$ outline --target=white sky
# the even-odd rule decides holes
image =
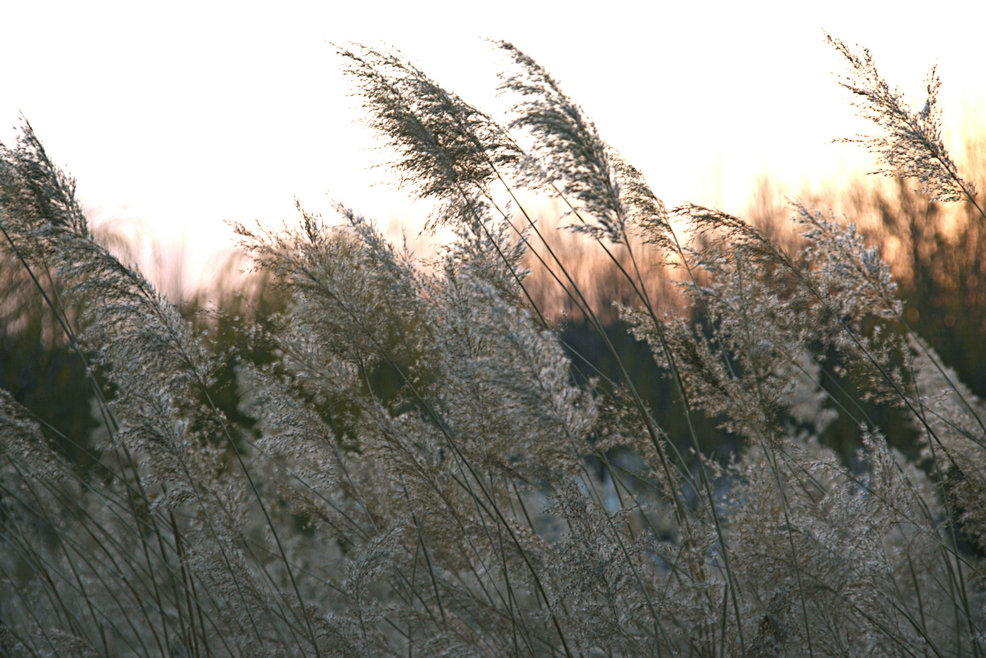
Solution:
[[[327,209],[327,193],[383,223],[414,218],[402,195],[384,186],[386,171],[367,169],[385,157],[371,149],[372,136],[353,122],[358,116],[329,41],[361,40],[393,44],[446,87],[483,108],[494,104],[495,73],[504,61],[480,37],[506,38],[539,60],[595,120],[604,138],[644,171],[656,192],[670,204],[688,200],[742,212],[750,183],[765,170],[795,194],[803,180],[822,182],[873,164],[857,147],[829,143],[861,129],[832,73],[844,70],[837,56],[824,42],[822,30],[870,48],[885,77],[918,99],[926,71],[938,61],[946,119],[957,121],[971,101],[983,107],[981,30],[986,21],[986,2],[946,0],[931,5],[894,1],[651,3],[617,0],[587,4],[516,0],[476,3],[431,0],[300,3],[116,2],[0,1],[0,140],[12,142],[20,111],[29,119],[54,160],[77,178],[80,197],[94,222],[128,223],[170,245],[185,243],[189,275],[207,271],[208,255],[230,244],[223,219],[276,221],[294,218],[293,198],[314,210]]]

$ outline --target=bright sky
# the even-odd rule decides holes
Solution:
[[[391,43],[441,83],[483,108],[494,104],[495,73],[504,61],[481,37],[506,38],[541,62],[596,122],[604,138],[644,171],[656,192],[670,204],[688,200],[741,212],[751,182],[764,170],[795,194],[804,180],[822,182],[873,164],[857,147],[829,143],[861,129],[832,73],[845,70],[821,31],[870,47],[885,77],[918,99],[927,70],[938,61],[947,125],[975,102],[983,106],[981,28],[986,22],[986,2],[942,0],[930,8],[899,2],[650,2],[615,0],[590,4],[505,0],[484,4],[437,0],[298,3],[120,2],[8,1],[0,6],[0,139],[11,142],[20,111],[29,119],[54,160],[77,178],[80,197],[93,221],[136,227],[169,245],[185,243],[189,275],[207,271],[210,254],[229,245],[224,219],[271,222],[294,218],[293,198],[314,210],[328,209],[327,193],[385,224],[414,218],[402,195],[386,186],[387,172],[367,169],[386,157],[371,149],[372,137],[354,122],[358,115],[329,41]]]

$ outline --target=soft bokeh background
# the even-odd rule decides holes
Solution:
[[[986,24],[986,5],[938,4],[933,13],[909,13],[901,4],[829,3],[824,8],[758,3],[740,8],[723,3],[637,9],[623,0],[562,12],[512,0],[467,11],[452,3],[321,7],[289,3],[270,10],[247,5],[0,3],[0,138],[7,144],[17,137],[18,113],[28,117],[53,160],[78,178],[78,196],[102,239],[128,262],[135,262],[220,356],[211,398],[238,427],[253,423],[241,410],[237,363],[267,363],[275,356],[250,328],[276,320],[285,296],[269,280],[241,275],[245,262],[229,260],[233,239],[225,220],[294,221],[296,196],[307,209],[331,213],[331,198],[375,219],[398,239],[402,227],[414,242],[426,210],[394,189],[386,155],[359,121],[360,113],[331,44],[350,40],[396,45],[446,87],[496,114],[496,73],[506,63],[482,37],[507,38],[539,60],[594,119],[603,136],[646,174],[654,189],[670,206],[686,200],[723,209],[751,221],[784,248],[798,250],[786,198],[799,199],[857,222],[867,243],[880,246],[900,284],[907,323],[956,369],[958,379],[986,397],[986,225],[971,203],[933,204],[915,192],[913,182],[864,176],[878,166],[859,146],[831,142],[872,128],[854,118],[848,95],[835,81],[845,64],[825,42],[823,31],[871,49],[882,72],[919,106],[923,103],[923,77],[936,61],[944,83],[945,139],[965,178],[986,191],[986,89],[982,87],[979,31]],[[24,270],[8,251],[0,253],[0,386],[39,418],[51,438],[83,465],[92,459],[81,449],[97,426],[91,389],[81,362]],[[617,269],[578,235],[546,231],[628,367],[626,373],[671,437],[686,439],[670,383],[619,321],[615,303],[634,304],[634,296]],[[625,372],[548,274],[531,259],[532,273],[524,285],[567,345],[616,382]],[[661,253],[648,252],[639,260],[658,308],[698,319],[682,305],[674,280],[682,272],[664,266]],[[876,404],[866,412],[895,443],[914,457],[916,432],[908,419]],[[848,415],[831,425],[822,439],[850,460],[857,446],[858,427]],[[703,447],[726,455],[736,445],[712,418],[699,421]],[[545,202],[535,210],[556,225],[562,209]],[[400,378],[384,373],[374,388],[395,391]],[[853,382],[838,383],[851,399]]]
[[[410,3],[256,3],[8,2],[0,6],[0,140],[12,140],[20,111],[29,119],[54,160],[78,179],[80,196],[94,224],[106,223],[138,244],[139,257],[158,279],[170,275],[186,287],[209,282],[216,254],[232,243],[224,219],[274,221],[294,217],[294,197],[313,210],[327,209],[329,196],[355,207],[396,231],[401,223],[416,231],[421,213],[387,185],[387,170],[369,168],[387,157],[372,149],[373,137],[358,125],[359,110],[340,74],[331,42],[359,40],[395,45],[439,81],[481,107],[495,109],[495,74],[504,62],[481,37],[509,39],[543,63],[596,121],[603,136],[645,172],[658,194],[671,204],[688,200],[742,213],[755,181],[767,174],[778,193],[796,195],[805,184],[816,191],[874,166],[865,152],[830,140],[862,130],[833,76],[843,65],[825,43],[822,30],[871,48],[885,76],[917,100],[924,75],[935,61],[945,82],[946,137],[955,144],[965,120],[982,114],[981,30],[986,21],[986,4],[963,1],[938,2],[932,15],[897,2],[755,3],[642,3],[623,0],[583,5],[510,0],[482,5],[427,0]]]

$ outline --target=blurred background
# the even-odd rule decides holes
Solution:
[[[0,141],[12,140],[20,112],[29,119],[54,160],[79,180],[79,195],[94,225],[106,224],[144,246],[135,250],[145,268],[179,258],[187,294],[210,277],[218,255],[232,244],[224,220],[278,222],[294,217],[294,198],[313,211],[326,210],[332,197],[392,228],[405,225],[414,236],[423,213],[392,187],[373,135],[359,125],[360,107],[340,73],[332,42],[365,41],[395,45],[439,82],[481,108],[497,113],[496,75],[506,62],[483,38],[508,39],[543,64],[596,122],[603,137],[645,173],[658,195],[671,205],[689,201],[741,214],[760,179],[767,177],[782,196],[824,190],[874,166],[861,150],[830,141],[870,129],[854,118],[846,95],[834,82],[844,65],[824,41],[823,31],[870,48],[885,77],[919,103],[924,75],[937,62],[945,83],[942,92],[947,142],[960,146],[967,117],[982,115],[986,90],[981,88],[981,30],[986,21],[986,4],[944,0],[929,13],[903,10],[898,3],[839,0],[823,3],[747,2],[642,3],[622,0],[560,11],[556,3],[510,0],[467,8],[449,0],[350,3],[280,2],[275,10],[260,3],[204,2],[135,3],[110,0],[84,2],[42,0],[0,4]]]
[[[7,2],[0,10],[0,140],[13,143],[21,114],[29,120],[54,161],[78,179],[78,195],[93,225],[126,261],[134,263],[224,350],[239,339],[215,318],[271,314],[279,303],[257,281],[244,286],[227,219],[275,226],[296,217],[294,202],[331,217],[331,200],[340,201],[375,219],[396,240],[405,232],[417,253],[427,253],[428,236],[418,235],[426,212],[395,187],[385,166],[389,156],[359,122],[360,108],[341,75],[332,44],[350,40],[392,44],[446,87],[495,115],[503,102],[493,94],[504,61],[482,37],[509,39],[544,65],[596,122],[602,136],[640,168],[669,207],[688,200],[746,217],[782,242],[795,246],[786,200],[794,198],[850,218],[882,249],[899,279],[908,321],[978,395],[986,395],[986,233],[967,206],[930,204],[905,183],[865,176],[876,164],[861,148],[831,141],[871,130],[854,117],[847,95],[835,82],[844,65],[824,41],[823,31],[870,48],[883,74],[916,104],[923,103],[923,77],[935,62],[944,81],[945,140],[965,177],[986,190],[986,89],[981,87],[981,30],[986,21],[986,4],[957,1],[938,3],[934,15],[942,24],[888,3],[831,2],[822,7],[785,2],[697,3],[639,10],[631,1],[617,0],[579,12],[514,0],[463,11],[461,3],[279,3],[276,11],[245,3],[130,3]],[[5,252],[0,263],[0,383],[59,435],[84,436],[93,426],[84,376],[22,272]],[[581,285],[619,336],[612,302],[627,298],[612,271],[560,231],[557,244],[579,268]],[[572,344],[591,354],[598,350],[579,319],[537,270],[530,283]],[[624,337],[622,346],[655,407],[668,398],[642,347]],[[235,387],[225,382],[225,408],[235,416]],[[668,275],[654,263],[653,277],[664,280]]]

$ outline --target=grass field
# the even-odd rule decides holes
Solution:
[[[791,204],[792,230],[772,231],[714,209],[691,205],[668,209],[545,70],[509,43],[499,43],[507,62],[500,87],[515,102],[510,115],[496,120],[449,92],[398,54],[352,44],[338,52],[371,124],[391,145],[392,166],[412,194],[436,203],[432,222],[456,237],[423,263],[385,239],[372,222],[342,205],[332,220],[305,212],[279,232],[237,224],[242,250],[254,263],[257,289],[205,320],[190,321],[91,234],[68,176],[53,166],[26,121],[18,144],[0,147],[0,225],[4,246],[2,309],[9,335],[32,335],[66,381],[37,382],[30,391],[0,391],[0,653],[7,655],[316,655],[980,655],[986,650],[984,592],[986,537],[986,406],[931,348],[936,317],[908,315],[920,287],[951,291],[949,312],[959,312],[975,281],[957,256],[934,276],[965,276],[950,289],[922,269],[936,259],[926,246],[935,224],[897,226],[899,244],[913,246],[901,294],[890,266],[858,227],[804,203]],[[909,198],[956,205],[967,219],[964,247],[981,240],[982,202],[941,141],[937,75],[930,74],[926,107],[914,113],[880,75],[867,52],[832,40],[848,71],[841,81],[876,132],[863,143]],[[85,414],[53,421],[56,389],[85,402]],[[609,264],[607,286],[586,287],[582,253]],[[580,246],[562,248],[545,230],[560,224]],[[532,212],[530,198],[552,199],[555,218]],[[658,388],[644,391],[637,371],[650,367]],[[582,328],[578,335],[558,320],[562,311]]]

